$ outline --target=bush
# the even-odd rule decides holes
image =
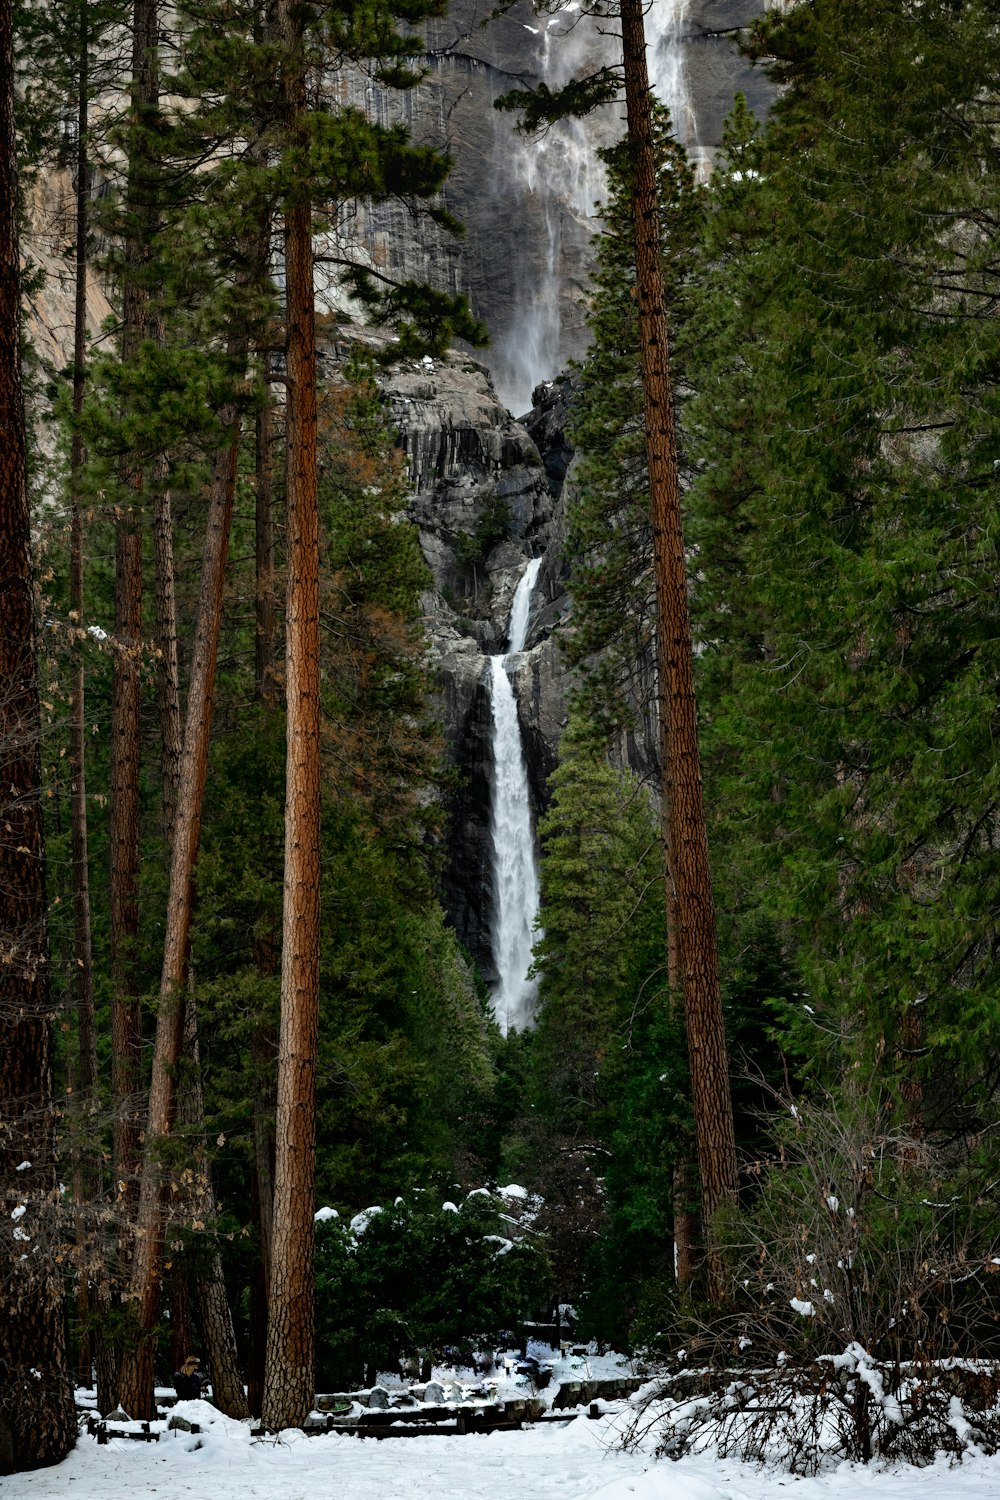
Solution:
[[[825,1463],[884,1461],[927,1465],[943,1454],[961,1458],[964,1453],[996,1452],[1000,1444],[999,1377],[967,1365],[901,1366],[875,1360],[856,1343],[838,1355],[827,1355],[802,1366],[784,1365],[721,1379],[718,1373],[701,1377],[702,1391],[686,1397],[681,1390],[693,1380],[682,1376],[658,1391],[640,1415],[626,1441],[633,1441],[653,1424],[659,1429],[658,1455],[676,1458],[711,1446],[720,1457],[737,1456],[744,1461],[780,1466],[797,1475],[815,1474]]]
[[[428,1194],[356,1217],[350,1225],[337,1218],[317,1224],[316,1269],[317,1380],[320,1388],[341,1389],[362,1383],[380,1370],[397,1370],[402,1360],[424,1350],[440,1353],[447,1345],[466,1351],[492,1346],[499,1330],[513,1327],[545,1300],[548,1286],[547,1258],[535,1242],[505,1236],[498,1198],[476,1191],[459,1206],[431,1207]]]
[[[827,1457],[865,1462],[875,1456],[919,1463],[978,1447],[992,1452],[1000,1443],[996,1361],[1000,1353],[1000,1231],[993,1204],[996,1164],[987,1148],[987,1140],[936,1141],[902,1126],[888,1103],[856,1099],[787,1102],[773,1130],[775,1157],[757,1164],[759,1195],[733,1226],[728,1252],[733,1274],[731,1306],[707,1327],[689,1328],[689,1353],[704,1369],[696,1383],[691,1375],[676,1376],[662,1413],[662,1451],[676,1455],[707,1443],[750,1460],[784,1463],[796,1473],[814,1472]]]

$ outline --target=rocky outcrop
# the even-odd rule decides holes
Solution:
[[[555,411],[564,394],[558,386],[541,390],[529,421],[541,440],[541,452],[527,425],[515,422],[496,397],[488,371],[476,361],[455,352],[445,359],[408,364],[386,379],[385,388],[411,475],[410,514],[435,582],[422,604],[438,688],[438,704],[458,782],[449,802],[444,901],[455,930],[488,979],[492,977],[491,927],[493,900],[491,809],[493,778],[489,656],[504,652],[513,594],[529,558],[543,556],[536,588],[526,649],[518,659],[513,676],[535,811],[543,808],[566,714],[562,662],[551,630],[566,611],[559,490],[566,463],[555,451],[565,442],[564,422]]]

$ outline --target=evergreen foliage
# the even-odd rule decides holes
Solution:
[[[1000,183],[993,114],[999,33],[990,6],[817,3],[762,21],[754,42],[784,86],[762,135],[740,107],[731,123],[714,189],[703,300],[705,322],[685,425],[700,473],[690,497],[702,575],[693,601],[706,648],[702,669],[726,905],[780,922],[820,1020],[811,1043],[797,1024],[793,1043],[828,1081],[849,1055],[901,1090],[910,1110],[950,1129],[976,1119],[975,1086],[993,1074],[997,971],[995,960],[995,522],[997,430],[994,201]]]
[[[645,455],[632,230],[628,194],[628,152],[624,141],[603,153],[609,176],[609,198],[596,246],[597,256],[589,321],[594,341],[579,374],[579,393],[573,407],[570,436],[579,453],[567,518],[567,553],[572,561],[570,585],[574,606],[572,629],[563,640],[569,663],[583,668],[593,690],[584,689],[587,711],[608,728],[655,723],[654,682],[652,546]],[[674,326],[673,366],[678,387],[684,388],[691,298],[690,271],[701,233],[704,199],[681,147],[673,140],[668,113],[661,105],[654,112],[655,143],[659,155],[664,275]]]
[[[392,1371],[419,1353],[441,1359],[447,1348],[464,1361],[480,1348],[492,1351],[501,1332],[515,1327],[545,1301],[547,1270],[543,1252],[525,1236],[513,1240],[505,1234],[497,1200],[485,1190],[474,1191],[457,1205],[432,1206],[424,1189],[405,1201],[399,1197],[391,1207],[368,1209],[359,1225],[328,1217],[317,1230],[317,1336],[322,1355],[319,1373],[320,1389],[355,1388],[380,1370]]]

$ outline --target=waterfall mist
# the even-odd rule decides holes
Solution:
[[[542,240],[538,254],[510,270],[518,281],[514,315],[497,332],[489,358],[499,397],[516,416],[530,410],[533,387],[560,374],[570,356],[581,353],[586,341],[583,301],[586,289],[567,275],[566,245],[584,246],[597,228],[596,216],[606,193],[605,173],[595,149],[609,138],[610,118],[606,110],[594,119],[559,121],[537,138],[520,137],[505,118],[505,151],[514,195],[507,210],[529,219]],[[572,0],[554,13],[538,13],[535,25],[525,28],[535,34],[537,76],[552,89],[599,65],[607,55],[608,43],[594,18],[582,15],[577,0]]]
[[[528,410],[534,386],[559,374],[569,358],[582,352],[585,286],[568,287],[562,241],[594,233],[606,192],[605,172],[596,150],[622,135],[623,107],[612,105],[583,120],[560,120],[537,139],[520,138],[511,130],[506,152],[514,196],[509,211],[532,219],[535,234],[541,231],[543,246],[533,260],[511,269],[521,281],[514,314],[496,333],[489,360],[500,399],[516,416]],[[660,0],[645,13],[651,87],[669,108],[677,136],[697,158],[700,154],[697,121],[687,78],[685,47],[691,32],[688,16],[689,0]],[[552,14],[538,14],[536,22],[539,75],[553,90],[605,63],[618,62],[619,43],[595,18],[583,16],[574,0]]]
[[[513,687],[507,668],[513,657],[523,650],[527,634],[531,595],[541,564],[540,557],[529,562],[517,586],[512,607],[507,654],[490,657],[494,782],[491,822],[494,896],[493,949],[498,978],[492,999],[493,1011],[504,1033],[525,1028],[533,1019],[536,984],[529,976],[539,902],[539,887],[527,772]]]

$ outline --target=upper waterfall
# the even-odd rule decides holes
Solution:
[[[559,9],[537,9],[520,0],[484,24],[478,0],[451,0],[446,13],[427,22],[427,77],[416,89],[398,95],[358,69],[351,100],[385,125],[404,124],[418,139],[448,144],[454,165],[441,193],[444,203],[467,227],[461,241],[403,203],[344,204],[335,229],[346,253],[361,250],[379,271],[428,282],[449,292],[468,292],[474,310],[489,326],[493,342],[484,357],[501,400],[516,416],[528,412],[534,387],[558,375],[587,349],[588,286],[604,182],[598,150],[622,136],[622,105],[611,105],[584,120],[561,121],[534,140],[517,135],[514,118],[493,108],[500,95],[544,82],[552,90],[619,60],[620,43],[607,21],[587,14],[578,0],[564,0]],[[763,72],[739,55],[734,38],[762,6],[759,0],[714,0],[710,8],[690,0],[659,0],[645,11],[651,86],[670,108],[678,135],[701,167],[708,164],[738,89],[758,115],[766,113],[772,87]],[[342,311],[343,294],[326,287],[321,266],[318,273],[324,299]],[[706,10],[711,10],[711,33],[705,30]]]

